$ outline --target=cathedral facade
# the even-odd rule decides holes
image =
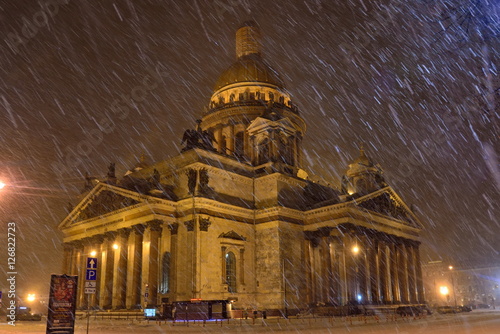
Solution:
[[[258,27],[247,22],[236,33],[236,60],[218,79],[207,109],[194,129],[185,131],[183,139],[184,147],[178,156],[152,164],[142,162],[122,177],[117,178],[112,164],[107,178],[88,185],[85,195],[59,226],[64,234],[64,274],[80,275],[78,305],[84,309],[88,306],[106,309],[135,309],[167,302],[198,300],[231,300],[238,308],[299,310],[313,305],[382,304],[423,304],[424,296],[419,250],[421,225],[417,218],[393,189],[385,183],[382,172],[361,149],[359,157],[349,165],[339,189],[309,181],[301,161],[301,148],[307,125],[286,90],[282,78],[262,59]],[[98,258],[96,294],[84,294],[86,257]]]

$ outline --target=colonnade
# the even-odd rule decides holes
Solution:
[[[261,141],[266,140],[267,159],[271,160],[275,160],[282,156],[287,158],[287,163],[291,165],[296,165],[301,159],[299,146],[300,148],[302,137],[297,132],[294,136],[289,136],[286,143],[279,147],[278,142],[278,135],[283,136],[275,131],[266,131],[266,138],[259,141],[256,134],[249,134],[246,130],[246,125],[236,124],[232,124],[228,123],[217,126],[214,130],[214,137],[217,142],[216,145],[217,151],[224,154],[245,156],[255,164],[259,164],[263,159],[261,150],[259,149],[263,142]]]
[[[132,309],[157,303],[159,279],[159,244],[162,232],[162,220],[153,220],[146,223],[133,226],[67,243],[64,244],[64,268],[67,275],[79,275],[77,303],[77,308],[96,307],[104,309]],[[87,257],[97,258],[96,292],[92,294],[85,294],[85,286],[87,266]]]
[[[379,233],[372,236],[345,234],[341,236],[330,236],[331,235],[314,235],[306,239],[305,249],[306,253],[308,288],[307,295],[309,304],[316,304],[321,303],[339,305],[355,302],[363,304],[415,304],[424,302],[424,292],[418,242]]]

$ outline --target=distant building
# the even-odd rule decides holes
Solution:
[[[489,305],[491,308],[495,306],[500,295],[500,266],[493,266],[473,268],[462,268],[451,266],[441,261],[433,261],[423,265],[424,282],[427,301],[431,305],[455,305],[465,305],[482,306]]]
[[[264,60],[260,52],[259,29],[249,22],[236,32],[236,60],[218,79],[207,109],[196,128],[183,133],[184,147],[180,154],[164,161],[148,164],[143,160],[123,177],[117,177],[112,163],[106,179],[97,182],[88,176],[85,196],[60,225],[65,245],[64,273],[80,275],[79,307],[87,307],[87,298],[84,292],[86,258],[92,254],[98,258],[97,292],[89,298],[90,306],[108,309],[131,309],[173,301],[206,300],[231,300],[239,308],[295,310],[313,305],[344,305],[350,303],[380,304],[419,303],[425,301],[419,252],[421,225],[410,209],[392,188],[385,183],[381,169],[361,150],[359,156],[349,166],[341,182],[341,189],[313,182],[309,179],[302,163],[301,147],[307,125],[284,86],[282,79]]]

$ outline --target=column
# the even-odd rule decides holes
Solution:
[[[148,299],[150,304],[155,305],[157,304],[158,283],[159,261],[159,238],[161,237],[162,227],[163,222],[160,220],[152,220],[147,223],[147,230],[148,228],[150,233],[149,256],[149,266],[148,270],[145,274],[146,281],[148,285],[149,291],[149,295]]]
[[[227,147],[230,155],[234,155],[234,145],[235,141],[234,128],[234,124],[228,124],[228,128],[229,132],[227,140]]]
[[[255,166],[257,163],[257,150],[255,140],[255,136],[249,136],[249,147],[250,145],[249,152],[250,160]]]
[[[411,244],[406,246],[406,249],[408,257],[408,277],[409,295],[409,299],[410,303],[417,303],[416,279],[415,256],[413,248]]]
[[[370,255],[369,259],[370,267],[370,290],[371,294],[370,299],[373,304],[380,304],[380,266],[378,250],[379,248],[379,240],[372,240],[372,247],[370,250]]]
[[[387,304],[392,300],[390,292],[390,281],[389,277],[390,267],[389,265],[390,261],[388,258],[387,247],[385,243],[379,240],[378,247],[378,257],[380,277],[380,299],[383,304]]]
[[[389,245],[390,263],[390,273],[392,297],[392,303],[401,303],[401,296],[400,294],[399,283],[398,256],[395,244]]]
[[[90,256],[91,248],[91,238],[82,239],[83,246],[83,250],[80,254],[79,268],[78,279],[79,280],[78,285],[78,298],[77,307],[82,308],[80,309],[85,309],[89,306],[88,301],[88,296],[84,292],[86,273],[87,267],[87,263],[86,259]]]
[[[127,274],[127,279],[126,290],[127,288],[126,305],[126,309],[137,309],[141,307],[140,299],[141,295],[141,282],[142,248],[143,237],[145,225],[133,225],[128,241],[128,245],[129,249],[128,253]]]
[[[423,279],[419,249],[419,245],[417,243],[414,247],[415,256],[416,276],[416,277],[417,299],[419,303],[424,303],[425,301]]]
[[[179,223],[174,223],[169,225],[168,226],[171,236],[171,257],[170,272],[169,291],[172,295],[176,294],[178,290],[177,286],[178,264],[177,266],[178,260],[178,231]]]
[[[226,264],[225,260],[226,250],[227,249],[225,246],[221,246],[221,282],[223,285],[226,284]]]
[[[239,271],[240,271],[239,275],[240,279],[240,284],[243,285],[245,284],[245,250],[246,249],[242,248],[240,250],[240,266]]]
[[[251,152],[250,137],[247,130],[246,129],[248,125],[246,123],[245,126],[243,133],[244,131],[244,146],[243,151],[244,149],[244,155],[246,159],[251,161]]]
[[[126,228],[116,231],[118,232],[113,247],[115,251],[114,254],[114,263],[113,265],[114,269],[113,286],[112,309],[125,309],[126,291],[127,265],[128,245],[128,237],[131,230]]]
[[[325,255],[327,258],[326,269],[327,267],[327,284],[328,288],[327,293],[327,302],[331,304],[332,303],[336,303],[337,301],[335,293],[336,289],[335,284],[334,261],[335,261],[334,256],[335,254],[334,249],[333,238],[328,236],[327,243],[327,252]]]
[[[371,295],[371,270],[370,261],[371,251],[370,246],[371,248],[371,243],[366,237],[362,237],[362,243],[360,249],[360,294],[362,297],[361,302],[371,304],[372,300]]]
[[[111,309],[112,305],[113,288],[114,264],[114,251],[113,247],[115,239],[116,233],[114,232],[105,232],[104,239],[102,257],[101,282],[100,301],[102,302],[101,307],[104,309]]]
[[[354,253],[353,248],[356,244],[354,238],[351,236],[345,236],[344,239],[345,270],[346,272],[347,298],[347,302],[353,301],[357,300],[356,296],[358,291],[359,281],[358,273],[359,269],[358,256],[360,255],[359,252],[356,254]]]
[[[91,237],[91,243],[90,256],[97,259],[96,283],[96,293],[90,295],[90,306],[93,308],[98,308],[100,305],[99,301],[100,287],[100,278],[102,275],[102,268],[100,260],[101,246],[104,240],[104,235],[95,235]]]
[[[219,125],[218,125],[214,132],[214,135],[217,142],[217,151],[220,153],[224,153],[226,152],[222,152],[222,127]]]
[[[401,303],[409,303],[408,275],[408,269],[407,260],[406,247],[404,243],[397,244],[398,259],[399,277],[401,296]]]
[[[197,256],[196,258],[197,250],[197,239],[195,235],[196,216],[191,220],[184,222],[187,232],[186,240],[187,255],[186,262],[188,270],[186,275],[185,280],[190,283],[189,288],[187,292],[190,294],[190,298],[199,298],[195,296],[197,281],[196,276]]]
[[[321,295],[321,301],[325,303],[330,302],[330,280],[331,282],[330,268],[329,253],[330,255],[328,244],[328,237],[322,237],[321,240],[320,258],[319,260],[320,264],[321,276],[321,284],[322,288]]]
[[[74,247],[69,243],[63,243],[63,257],[62,272],[68,275],[72,274],[71,273],[71,265]]]
[[[340,281],[339,279],[340,297],[340,304],[345,305],[348,301],[348,274],[346,266],[347,265],[346,256],[346,251],[345,238],[342,238],[339,242],[338,254],[339,260],[339,273]]]
[[[312,267],[310,250],[311,246],[311,241],[305,238],[304,243],[304,256],[305,260],[306,282],[306,302],[308,305],[312,303],[313,290],[312,287],[313,284],[312,279]]]

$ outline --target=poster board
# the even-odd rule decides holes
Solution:
[[[74,334],[75,315],[78,277],[79,276],[58,275],[51,275],[47,323],[46,334]]]

